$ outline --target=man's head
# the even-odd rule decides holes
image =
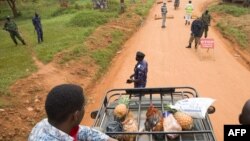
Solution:
[[[163,6],[166,6],[166,3],[163,3]]]
[[[35,13],[35,17],[39,17],[39,15],[36,11]]]
[[[47,96],[45,103],[45,108],[48,118],[49,122],[51,122],[55,124],[62,124],[60,123],[68,122],[73,126],[79,125],[82,119],[84,114],[85,98],[83,94],[83,90],[80,86],[72,84],[63,84],[55,87],[51,90]]]
[[[250,99],[247,101],[246,101],[245,105],[244,105],[241,113],[239,117],[239,120],[240,124],[246,125],[250,125]]]
[[[145,55],[143,52],[137,51],[136,56],[136,61],[142,61],[144,59]]]
[[[205,14],[208,14],[210,12],[207,10],[206,9]]]
[[[10,16],[6,16],[6,20],[10,21],[8,20],[10,20]]]
[[[191,5],[192,1],[190,0],[189,2]]]

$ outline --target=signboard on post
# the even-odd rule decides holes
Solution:
[[[200,40],[201,46],[201,48],[205,48],[209,49],[210,48],[214,48],[214,39],[210,38],[203,38]]]

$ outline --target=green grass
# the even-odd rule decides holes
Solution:
[[[247,34],[243,31],[236,27],[233,27],[232,25],[225,22],[219,22],[218,21],[217,26],[221,31],[223,34],[230,38],[232,38],[236,40],[239,44],[241,47],[246,48],[248,47],[248,39]]]
[[[92,53],[92,57],[100,67],[99,70],[96,75],[97,79],[106,71],[109,66],[110,63],[112,59],[116,53],[120,48],[123,42],[123,40],[124,36],[122,32],[118,30],[117,30],[112,33],[112,40],[113,42],[106,48],[100,49],[93,52]]]
[[[47,1],[37,0],[39,3],[24,2],[18,1],[18,7],[23,14],[15,20],[18,26],[23,38],[27,42],[28,46],[23,46],[21,45],[16,47],[10,38],[8,32],[1,30],[0,31],[1,42],[0,43],[0,90],[0,95],[4,94],[8,94],[8,87],[12,84],[18,79],[27,76],[36,70],[36,67],[32,59],[32,51],[39,60],[45,63],[48,63],[53,60],[54,56],[58,53],[65,50],[70,50],[69,54],[66,54],[62,61],[67,61],[74,58],[85,55],[87,50],[83,45],[84,40],[92,33],[97,26],[106,22],[111,18],[116,17],[118,12],[109,10],[101,12],[98,10],[90,10],[86,8],[90,5],[88,1],[83,2],[79,0],[76,7],[74,3],[68,10],[57,10],[60,9],[56,1],[49,0]],[[44,42],[41,44],[37,44],[36,34],[33,26],[31,20],[35,10],[41,12],[42,21],[44,36]],[[6,13],[10,13],[7,15],[11,15],[10,11],[6,5],[0,5],[1,12],[0,13],[0,18],[5,17]],[[75,19],[83,20],[87,20],[93,23],[86,26],[76,26]],[[88,18],[88,15],[81,16],[84,12],[88,14],[92,14],[91,16],[100,16],[97,18]],[[74,8],[77,7],[78,9]]]
[[[4,40],[1,40],[0,51],[0,79],[0,92],[4,93],[4,94],[8,93],[7,89],[9,85],[13,84],[16,80],[25,76],[26,76],[32,72],[34,72],[36,69],[33,62],[29,51],[26,46],[18,45],[20,46],[15,46],[11,39],[10,40],[9,34],[2,31],[0,31],[0,37],[3,37]]]
[[[148,13],[154,2],[154,0],[147,0],[146,3],[139,3],[139,6],[135,9],[135,13],[143,17],[145,17]]]
[[[46,64],[52,61],[56,54],[63,52],[63,58],[59,61],[62,63],[69,61],[73,59],[77,59],[82,56],[88,56],[92,57],[100,68],[96,75],[98,79],[107,69],[113,57],[120,48],[122,44],[127,38],[122,32],[117,30],[112,32],[112,42],[108,47],[96,50],[90,50],[83,44],[87,37],[99,26],[118,16],[119,10],[119,0],[109,0],[109,9],[105,10],[91,10],[92,3],[88,1],[78,0],[69,2],[71,3],[70,8],[66,9],[61,9],[58,4],[58,1],[50,0],[45,1],[41,0],[33,0],[37,2],[33,3],[30,1],[17,1],[18,8],[21,12],[21,16],[16,19],[15,20],[19,28],[20,33],[28,45],[26,46],[20,45],[16,47],[6,31],[0,30],[0,35],[1,39],[0,46],[0,95],[11,95],[8,90],[10,85],[11,85],[17,80],[25,77],[36,71],[37,69],[32,58],[33,53],[39,60]],[[41,14],[44,36],[44,42],[41,44],[37,44],[36,33],[34,32],[34,28],[32,24],[31,19],[35,11]],[[139,13],[145,17],[153,3],[153,0],[149,0],[146,4],[137,3]],[[11,15],[11,12],[6,5],[0,5],[0,20],[3,19],[7,15]],[[133,4],[127,4],[128,7]]]
[[[238,17],[242,15],[250,14],[250,9],[248,8],[244,8],[244,7],[233,4],[223,4],[219,5],[213,5],[209,7],[209,10],[212,12],[224,13],[232,15],[236,17]]]
[[[118,14],[110,12],[102,12],[96,11],[90,10],[92,11],[86,11],[79,13],[73,17],[70,21],[70,25],[74,26],[83,27],[91,27],[91,26],[95,27],[105,23],[112,18],[118,17]]]

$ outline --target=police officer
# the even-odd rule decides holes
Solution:
[[[201,19],[202,18],[198,18],[192,22],[191,29],[191,35],[189,41],[189,45],[185,48],[191,48],[191,43],[192,45],[193,40],[195,40],[195,49],[197,49],[197,45],[200,44],[200,39],[202,36],[204,29],[203,23]]]
[[[163,4],[161,8],[162,20],[162,28],[165,28],[166,17],[167,11],[166,3],[163,3]]]
[[[208,26],[210,26],[211,17],[208,10],[206,10],[202,15],[201,20],[203,21],[204,27],[204,35],[205,33],[204,37],[207,38]]]
[[[43,32],[41,23],[41,19],[39,15],[37,14],[39,13],[35,13],[35,15],[32,19],[32,22],[37,33],[38,43],[44,42],[43,41]]]
[[[133,81],[134,85],[134,88],[145,88],[146,86],[147,79],[148,65],[146,61],[144,60],[145,54],[139,51],[136,54],[136,58],[137,64],[135,66],[134,70],[134,74],[133,74],[129,77],[131,78],[127,80],[127,83],[132,83]]]
[[[10,34],[10,36],[16,45],[18,44],[18,43],[15,37],[16,37],[21,41],[23,45],[26,45],[25,41],[23,39],[20,35],[18,31],[18,29],[16,23],[12,20],[10,20],[10,16],[7,16],[6,18],[6,22],[5,22],[3,30],[5,30],[9,32]]]

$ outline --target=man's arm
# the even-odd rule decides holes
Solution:
[[[119,141],[113,138],[109,137],[110,138],[106,141]]]
[[[130,77],[131,80],[134,76],[134,75],[133,73]]]

